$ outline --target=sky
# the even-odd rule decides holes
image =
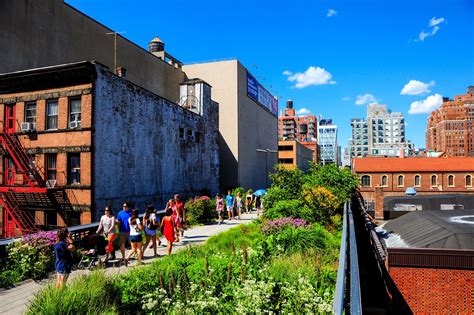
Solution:
[[[425,147],[425,131],[428,113],[440,105],[442,98],[466,93],[467,86],[474,85],[474,0],[468,0],[292,0],[203,0],[199,1],[177,0],[65,0],[71,5],[115,31],[124,31],[123,36],[146,49],[149,41],[156,36],[165,42],[165,50],[176,58],[186,63],[237,58],[271,93],[279,98],[279,108],[283,110],[287,99],[292,99],[298,113],[309,113],[332,119],[339,128],[339,143],[344,148],[351,136],[350,119],[365,117],[367,105],[371,103],[386,104],[392,111],[404,113],[406,120],[406,137],[421,148]]]

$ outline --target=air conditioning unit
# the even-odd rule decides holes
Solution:
[[[79,121],[71,121],[69,124],[69,128],[72,129],[80,128],[81,126],[81,122]]]
[[[31,125],[33,124],[28,122],[24,122],[22,123],[21,124],[21,131],[25,132],[29,132],[33,130]]]

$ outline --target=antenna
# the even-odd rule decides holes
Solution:
[[[115,73],[117,66],[117,51],[116,47],[117,41],[117,34],[122,34],[127,33],[124,31],[121,31],[117,32],[109,32],[104,34],[109,35],[114,35],[114,68],[113,72]]]

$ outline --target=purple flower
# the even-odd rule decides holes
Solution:
[[[309,226],[305,220],[298,218],[284,217],[286,218],[281,218],[274,220],[268,220],[264,221],[263,225],[262,230],[265,234],[270,234],[278,231],[284,228],[290,227],[299,228],[308,228]]]
[[[56,232],[50,231],[42,231],[40,232],[26,235],[22,239],[24,243],[35,247],[50,246],[54,245],[54,244],[56,240]]]

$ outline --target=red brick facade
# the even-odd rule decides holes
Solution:
[[[474,156],[474,87],[468,87],[468,94],[455,96],[453,100],[445,99],[441,107],[430,114],[427,124],[426,135],[426,146],[427,150],[442,152],[447,156]]]
[[[468,270],[445,269],[435,268],[411,267],[390,267],[389,271],[392,278],[413,312],[415,314],[474,314],[474,270]]]

